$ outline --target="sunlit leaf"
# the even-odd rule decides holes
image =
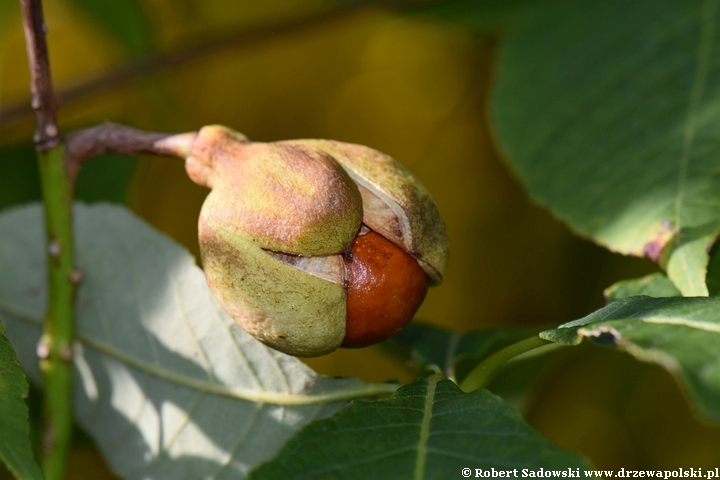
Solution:
[[[669,298],[633,297],[614,302],[588,316],[541,333],[541,337],[554,342],[573,345],[578,344],[585,338],[597,343],[616,347],[629,353],[640,360],[660,364],[674,374],[687,389],[697,408],[704,415],[714,420],[720,420],[720,308],[720,297],[700,298],[673,297]]]
[[[609,287],[604,292],[604,296],[608,301],[612,301],[635,296],[666,297],[680,296],[681,294],[665,274],[658,272],[640,278],[620,281]]]
[[[34,458],[31,446],[27,406],[24,400],[28,392],[28,385],[24,374],[10,343],[4,333],[2,326],[0,324],[0,458],[17,478],[28,479],[42,479],[43,475]]]
[[[259,468],[250,477],[254,479],[292,478],[297,479],[444,478],[462,478],[462,469],[471,467],[472,477],[477,470],[516,470],[519,478],[523,469],[570,471],[574,472],[590,467],[582,458],[558,448],[525,423],[521,416],[498,397],[485,390],[463,393],[454,383],[436,374],[426,379],[421,379],[401,388],[390,398],[373,402],[356,402],[330,418],[313,423],[288,442],[275,459]]]
[[[546,205],[581,234],[592,238],[611,250],[660,260],[678,289],[686,296],[708,295],[705,281],[707,250],[720,229],[720,175],[717,168],[720,145],[716,138],[720,114],[720,30],[716,0],[608,2],[585,1],[550,2],[521,16],[504,38],[493,105],[497,134],[510,161],[536,200]]]
[[[269,458],[295,431],[314,419],[331,414],[345,399],[394,391],[392,385],[365,385],[358,381],[319,377],[299,360],[269,349],[247,335],[222,311],[209,292],[203,273],[185,250],[120,207],[102,205],[89,207],[81,204],[75,208],[77,263],[84,273],[77,299],[77,343],[74,350],[76,371],[75,413],[79,422],[97,442],[112,468],[124,478],[242,478],[250,469]],[[0,314],[23,366],[32,378],[38,381],[36,347],[46,300],[42,212],[39,205],[9,210],[0,216]]]

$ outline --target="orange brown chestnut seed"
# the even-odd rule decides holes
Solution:
[[[372,231],[366,234],[356,237],[351,247],[351,255],[344,257],[348,276],[346,335],[342,347],[364,347],[386,339],[397,333],[410,321],[424,299],[431,281],[427,274],[412,257],[380,235]]]

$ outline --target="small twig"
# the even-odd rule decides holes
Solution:
[[[46,25],[44,21],[41,0],[22,0],[23,23],[31,78],[31,105],[35,113],[37,129],[34,138],[37,151],[45,151],[59,144],[60,139],[56,116],[57,104],[53,89],[49,66],[47,45],[45,39]]]
[[[281,23],[257,28],[249,31],[235,32],[206,40],[191,46],[185,45],[167,52],[155,52],[142,57],[130,60],[125,63],[63,89],[59,91],[58,98],[61,105],[66,106],[81,101],[108,90],[120,87],[177,66],[184,65],[228,49],[249,46],[280,36],[313,28],[328,22],[337,20],[356,11],[362,4],[349,4],[344,6],[306,18],[294,19]],[[26,100],[0,110],[0,127],[11,125],[23,119],[29,112]]]
[[[74,251],[72,225],[72,190],[65,167],[64,150],[56,120],[57,103],[53,91],[49,65],[41,0],[21,0],[24,27],[30,70],[31,82],[32,106],[35,111],[37,127],[34,139],[38,157],[44,204],[46,230],[48,278],[48,305],[43,327],[43,335],[37,347],[45,390],[43,445],[43,468],[47,480],[59,480],[63,478],[73,427],[72,403],[73,377],[72,348],[74,336],[74,299],[76,284],[73,280],[74,264]]]
[[[60,105],[67,106],[114,88],[117,88],[167,69],[187,64],[232,48],[247,47],[285,35],[306,31],[356,14],[359,10],[374,7],[396,8],[403,10],[411,10],[441,3],[445,0],[365,0],[367,1],[344,2],[330,10],[310,16],[288,20],[274,24],[261,26],[247,31],[233,32],[223,36],[213,38],[208,34],[198,36],[210,39],[191,46],[185,45],[167,52],[149,54],[146,56],[130,60],[123,64],[59,90],[57,97]],[[0,128],[15,124],[30,114],[26,100],[0,109]]]
[[[74,181],[83,163],[90,158],[107,153],[112,153],[128,155],[151,154],[184,158],[188,156],[192,142],[195,138],[196,133],[172,134],[148,132],[109,122],[100,125],[73,132],[65,139],[66,151],[65,156],[69,180]]]

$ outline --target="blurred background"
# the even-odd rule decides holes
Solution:
[[[552,325],[578,318],[603,305],[602,290],[618,280],[644,275],[657,269],[650,261],[617,256],[579,238],[528,199],[494,144],[487,113],[496,52],[502,45],[502,31],[524,2],[411,2],[351,4],[317,0],[286,0],[275,2],[213,0],[46,0],[45,7],[52,72],[61,100],[59,119],[63,133],[109,120],[153,131],[182,132],[217,123],[227,125],[260,142],[297,138],[326,138],[369,145],[396,158],[420,178],[437,202],[447,224],[452,260],[444,284],[431,290],[416,319],[454,331]],[[586,455],[598,468],[713,468],[720,465],[720,429],[696,421],[674,381],[659,367],[639,364],[621,353],[586,345],[557,355],[514,401],[529,422],[560,446]],[[87,163],[78,181],[78,199],[122,203],[198,256],[196,221],[206,190],[190,182],[179,159],[106,156]],[[27,62],[17,0],[0,0],[0,209],[40,198],[32,141],[34,122],[29,106]],[[366,381],[411,380],[419,374],[381,345],[359,350],[343,350],[306,362],[321,374],[358,377]],[[74,458],[75,478],[101,478],[102,461],[81,441]]]

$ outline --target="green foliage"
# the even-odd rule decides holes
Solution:
[[[702,296],[718,294],[716,254],[709,268],[710,249],[720,229],[720,177],[716,174],[719,149],[715,139],[720,109],[720,67],[714,59],[720,46],[716,28],[718,13],[716,1],[603,3],[585,1],[560,3],[524,12],[508,31],[503,44],[493,110],[498,136],[512,164],[534,197],[552,209],[576,231],[617,252],[653,258],[667,271],[615,284],[605,292],[609,300],[620,300],[582,319],[542,333],[542,338],[573,345],[585,338],[622,349],[642,360],[660,363],[676,374],[687,387],[700,412],[712,419],[720,418],[720,385],[716,377],[718,317],[713,311],[715,300],[672,298],[628,298],[641,295],[656,297]]]
[[[705,416],[715,421],[720,420],[720,358],[717,353],[720,342],[720,298],[684,298],[680,297],[666,298],[632,297],[617,301],[583,318],[541,333],[541,338],[568,345],[577,345],[585,338],[599,344],[613,346],[629,353],[641,361],[658,363],[671,371],[688,390],[698,410]]]
[[[186,251],[121,208],[104,205],[89,207],[78,205],[75,209],[77,261],[84,275],[77,297],[77,326],[75,412],[78,421],[95,439],[112,467],[123,476],[183,478],[191,473],[196,477],[237,478],[273,454],[293,432],[315,418],[326,416],[350,398],[393,392],[393,385],[366,385],[354,380],[321,378],[295,358],[273,351],[246,334],[220,309],[209,291],[204,276]],[[6,211],[0,217],[0,314],[25,370],[36,381],[40,379],[35,351],[46,301],[42,209],[35,205]]]
[[[464,333],[448,331],[420,323],[413,322],[387,342],[388,347],[405,358],[412,365],[422,371],[442,372],[449,378],[460,382],[474,366],[487,357],[501,349],[537,333],[538,329],[487,330]]]
[[[464,394],[455,386],[475,371],[497,394],[499,386],[525,414],[537,392],[529,387],[546,378],[547,362],[517,362],[584,340],[622,350],[641,361],[658,363],[674,374],[703,418],[720,422],[720,246],[712,246],[720,232],[719,126],[720,122],[720,11],[716,0],[607,2],[562,0],[558,2],[453,0],[441,2],[402,2],[398,11],[371,14],[433,27],[409,31],[419,47],[394,53],[399,33],[382,22],[371,26],[381,33],[364,45],[361,30],[328,48],[328,56],[304,57],[292,36],[287,54],[265,53],[280,46],[270,43],[245,51],[242,63],[225,55],[169,80],[156,75],[140,110],[129,95],[123,117],[139,124],[160,120],[159,130],[194,129],[203,121],[247,124],[269,140],[280,130],[364,141],[363,122],[379,132],[383,142],[397,135],[411,140],[402,148],[432,182],[458,152],[473,160],[462,168],[464,181],[487,174],[462,139],[484,137],[449,114],[456,110],[481,110],[484,104],[463,100],[496,73],[491,105],[491,126],[508,161],[532,196],[580,234],[618,253],[652,258],[664,271],[616,283],[604,291],[609,305],[580,319],[540,333],[555,345],[539,346],[538,328],[477,330],[476,313],[488,316],[487,325],[502,321],[474,297],[466,334],[415,323],[386,344],[422,373],[440,372],[402,387],[320,376],[300,361],[266,348],[241,331],[215,302],[190,254],[119,207],[78,205],[75,210],[77,262],[84,275],[77,297],[75,414],[118,474],[130,478],[441,478],[460,475],[461,468],[588,468],[587,461],[556,447],[527,424],[507,403],[483,389]],[[0,232],[0,317],[24,370],[36,382],[40,378],[36,350],[48,296],[40,206],[6,209],[41,197],[34,149],[28,144],[0,149]],[[453,259],[448,283],[456,292],[439,312],[455,314],[462,292],[482,292],[512,310],[511,299],[545,298],[543,286],[558,281],[531,271],[545,231],[523,231],[522,241],[538,249],[511,253],[518,266],[506,266],[502,283],[485,268],[498,258],[506,230],[524,224],[513,203],[495,211],[486,206],[507,199],[493,182],[462,184],[461,195],[445,195],[448,217],[464,219],[450,240],[468,247]],[[268,12],[252,5],[197,1],[166,2],[67,0],[72,15],[95,23],[131,56],[153,52],[155,44],[177,48],[174,40],[199,31],[198,25],[228,27],[235,17],[242,32]],[[29,447],[25,397],[28,387],[4,335],[0,334],[0,458],[21,478],[41,478]],[[128,202],[128,186],[138,175],[135,159],[106,154],[83,165],[75,195],[84,201]],[[194,247],[196,212],[182,183],[145,164],[149,180],[144,192],[159,219],[170,210],[154,209],[171,190],[170,207],[187,215]],[[466,30],[482,34],[497,65],[485,73],[450,67],[455,50],[469,48],[456,32]],[[432,98],[414,79],[436,86],[421,60],[446,74],[445,91]],[[0,35],[18,18],[17,2],[0,0]],[[348,49],[361,58],[341,69],[328,62]],[[453,268],[463,263],[473,266],[453,285]],[[250,79],[268,84],[266,95],[254,95]],[[369,84],[380,101],[373,104],[359,94]],[[170,57],[180,64],[209,46]],[[604,278],[599,266],[589,262],[587,277]],[[296,7],[278,8],[278,17],[291,18]],[[503,281],[523,278],[535,291]],[[347,401],[395,392],[383,400]],[[563,412],[553,420],[558,430],[567,423]],[[403,78],[396,64],[406,64],[410,74]],[[397,128],[412,120],[423,128]],[[151,20],[147,13],[153,9],[163,12]],[[313,50],[322,44],[312,33]],[[183,17],[190,25],[172,25]]]
[[[578,456],[560,450],[527,425],[520,415],[498,398],[484,389],[465,394],[454,383],[436,374],[403,387],[387,399],[373,402],[357,402],[327,419],[316,422],[304,429],[283,447],[277,457],[251,474],[251,479],[280,478],[313,479],[424,478],[446,478],[460,475],[462,469],[470,466],[487,470],[537,469],[541,468],[561,470],[590,467]]]
[[[621,281],[607,288],[604,293],[609,302],[635,296],[666,297],[682,296],[674,285],[664,273],[657,272],[641,278]]]
[[[720,120],[720,65],[714,60],[720,50],[720,35],[716,33],[717,1],[673,2],[556,2],[525,13],[504,37],[493,109],[498,135],[510,161],[534,197],[546,205],[581,234],[591,238],[614,251],[662,260],[672,281],[684,295],[708,295],[705,278],[709,247],[720,230],[720,177],[716,172],[720,145],[716,140],[717,125]]]
[[[2,325],[0,325],[0,458],[18,479],[42,479],[43,475],[33,456],[30,439],[30,430],[28,420],[28,410],[25,402],[28,392],[28,385],[14,351],[5,335]]]

